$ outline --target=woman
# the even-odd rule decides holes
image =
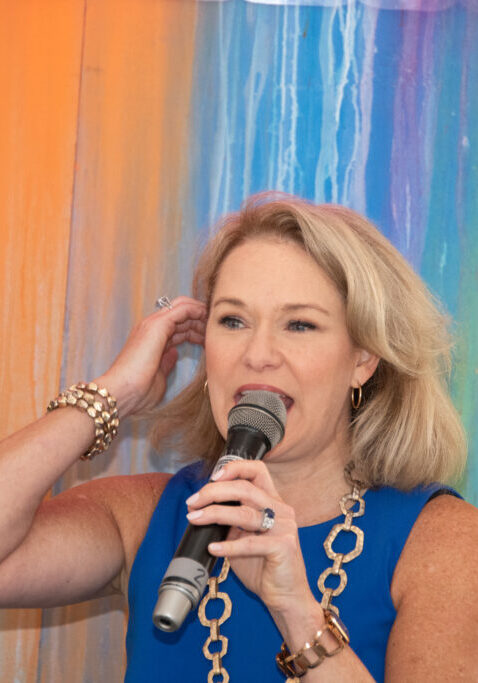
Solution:
[[[305,673],[307,681],[398,681],[477,680],[478,668],[474,643],[478,622],[477,579],[478,518],[476,510],[441,484],[463,468],[463,433],[443,385],[448,346],[444,323],[422,284],[393,247],[365,220],[350,210],[329,206],[317,207],[295,198],[264,195],[251,199],[239,214],[232,214],[202,256],[194,282],[195,299],[180,297],[139,323],[112,367],[91,386],[90,414],[79,408],[78,393],[71,392],[42,419],[4,442],[0,461],[2,498],[9,513],[3,520],[0,536],[0,598],[4,606],[46,606],[69,603],[122,591],[129,599],[127,681],[251,681],[281,681]],[[158,414],[155,438],[157,445],[172,437],[191,459],[205,462],[186,467],[173,477],[157,473],[92,481],[41,503],[52,483],[82,454],[100,451],[116,430],[113,399],[106,414],[101,405],[114,395],[120,417],[153,411],[163,397],[168,375],[177,360],[176,347],[184,341],[205,345],[204,359],[192,384]],[[176,634],[157,632],[151,621],[157,587],[188,521],[196,525],[218,523],[232,526],[227,541],[208,549],[219,558],[229,557],[231,571],[220,561],[201,609]],[[280,394],[288,411],[285,437],[263,460],[229,463],[207,484],[207,476],[222,450],[227,430],[227,413],[244,393],[261,388]],[[265,510],[274,512],[273,527],[264,531]],[[284,640],[279,666],[273,661]],[[235,499],[239,506],[220,505]]]

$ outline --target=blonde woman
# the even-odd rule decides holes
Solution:
[[[0,466],[1,497],[7,514],[0,521],[0,598],[3,606],[47,606],[70,603],[122,591],[129,601],[127,682],[161,681],[282,681],[305,675],[307,681],[434,681],[478,679],[475,639],[478,620],[478,513],[445,485],[463,470],[465,451],[463,432],[446,390],[450,343],[444,318],[411,268],[370,223],[350,210],[334,206],[315,206],[295,197],[264,194],[250,199],[238,214],[229,215],[202,255],[194,279],[194,299],[180,297],[139,323],[111,368],[88,387],[68,392],[52,403],[50,414],[2,443]],[[93,481],[41,502],[55,480],[83,454],[97,455],[116,433],[116,419],[157,410],[177,356],[176,347],[186,340],[204,346],[204,356],[192,384],[158,412],[153,442],[159,447],[172,440],[192,463],[173,476],[154,473]],[[197,525],[222,523],[231,527],[227,540],[208,549],[218,559],[205,604],[175,634],[155,630],[151,620],[159,583],[188,522]],[[288,410],[285,438],[260,461],[232,462],[209,482],[207,478],[224,447],[228,412],[245,393],[258,388],[278,393]],[[273,513],[270,528],[264,530],[264,510]]]

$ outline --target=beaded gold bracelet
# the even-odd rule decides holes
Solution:
[[[116,405],[116,401],[105,388],[99,388],[95,382],[85,383],[81,382],[73,385],[58,395],[55,399],[51,400],[47,408],[47,412],[63,407],[73,406],[85,411],[95,422],[95,438],[93,443],[87,451],[79,457],[83,460],[91,460],[98,454],[104,452],[117,434],[119,423],[118,411]]]

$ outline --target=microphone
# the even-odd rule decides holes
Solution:
[[[158,591],[158,598],[153,614],[153,623],[160,629],[167,632],[175,631],[181,626],[189,611],[197,607],[217,558],[211,555],[207,549],[209,543],[226,539],[230,527],[226,525],[213,524],[202,526],[189,524],[181,540],[176,552],[165,573]],[[228,429],[225,449],[223,454],[216,463],[213,473],[217,471],[230,461],[241,459],[260,459],[281,441],[285,431],[286,409],[279,395],[271,391],[252,390],[245,393],[228,414]],[[236,500],[223,504],[237,505]]]

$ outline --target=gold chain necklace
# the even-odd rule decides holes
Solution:
[[[333,561],[333,565],[327,568],[320,574],[317,584],[322,594],[321,607],[325,609],[333,609],[338,615],[339,611],[336,606],[331,604],[332,598],[336,597],[342,593],[347,584],[347,575],[342,565],[347,563],[359,556],[363,550],[364,538],[364,532],[352,523],[354,518],[363,516],[365,509],[365,502],[363,495],[366,490],[362,482],[356,479],[351,475],[355,465],[351,462],[345,468],[344,473],[346,479],[353,489],[340,499],[340,508],[345,517],[344,521],[333,526],[324,542],[324,546],[327,557]],[[222,659],[226,655],[228,648],[228,638],[220,633],[220,626],[231,616],[232,602],[227,592],[218,591],[218,585],[226,580],[230,566],[228,558],[224,558],[222,568],[218,577],[211,577],[208,581],[208,590],[201,602],[198,611],[198,616],[201,624],[210,628],[210,634],[203,647],[203,652],[206,658],[212,661],[212,668],[208,674],[208,683],[228,683],[230,679],[229,675],[222,663]],[[333,550],[333,544],[340,532],[353,533],[356,537],[355,548],[347,553],[338,553]],[[225,605],[222,615],[218,618],[208,619],[206,615],[206,606],[211,599],[221,599]],[[336,588],[327,588],[324,583],[330,575],[339,576],[340,582]],[[221,642],[221,650],[211,653],[209,649],[210,643]],[[286,683],[299,683],[299,678],[288,678]],[[221,681],[214,681],[214,676],[221,676]],[[354,509],[357,502],[359,509]]]

